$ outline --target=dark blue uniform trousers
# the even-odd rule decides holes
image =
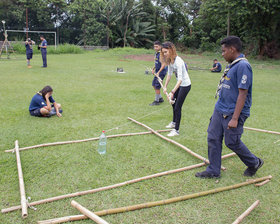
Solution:
[[[221,159],[223,136],[225,139],[225,145],[230,149],[235,152],[244,164],[248,167],[255,167],[258,163],[258,158],[253,154],[249,150],[246,146],[241,140],[241,136],[243,132],[243,126],[247,117],[241,114],[239,118],[237,128],[227,129],[228,124],[231,119],[233,115],[225,116],[221,113],[215,109],[211,118],[210,117],[210,121],[207,132],[208,132],[208,156],[210,163],[206,170],[207,172],[218,175],[220,174],[221,164]]]
[[[43,67],[47,67],[47,51],[41,51],[43,62]]]

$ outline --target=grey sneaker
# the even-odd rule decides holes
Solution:
[[[53,116],[56,115],[56,111],[55,108],[52,108],[51,112],[50,110],[49,116]],[[59,113],[62,113],[64,111],[61,109],[60,108]]]
[[[158,101],[154,101],[150,104],[148,105],[152,106],[156,106],[160,104]]]

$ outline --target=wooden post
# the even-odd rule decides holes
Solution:
[[[254,131],[267,133],[280,135],[280,132],[272,131],[261,129],[254,128],[248,127],[244,127],[246,126],[242,127],[247,130],[253,130]]]
[[[46,143],[32,146],[21,148],[19,148],[19,151],[36,148],[52,146],[68,144],[77,143],[85,142],[90,141],[94,141],[99,140],[99,137],[95,137],[95,138],[84,139],[80,140],[66,141],[60,142]],[[124,134],[110,135],[106,137],[108,138],[125,137],[129,136],[144,135],[153,133],[150,130],[149,132],[145,132],[131,133]],[[167,130],[158,130],[158,132],[167,132],[171,130],[169,129],[165,129]],[[12,152],[15,150],[13,149],[8,149],[10,150],[5,150],[5,152]]]
[[[217,188],[210,190],[200,192],[182,196],[172,198],[164,200],[151,202],[129,206],[99,211],[95,212],[96,215],[101,216],[120,213],[137,210],[140,209],[153,207],[163,205],[174,203],[190,199],[217,193],[220,192],[234,189],[252,184],[259,182],[261,182],[267,179],[271,179],[273,177],[270,175],[265,177],[254,179],[248,180],[248,181],[224,187]],[[41,221],[36,222],[39,224],[54,224],[72,221],[87,219],[87,216],[83,215],[76,215],[72,216],[69,216],[53,219]]]
[[[28,216],[27,209],[27,202],[25,192],[24,182],[22,170],[20,157],[19,150],[18,140],[16,140],[15,143],[15,148],[17,164],[18,173],[19,183],[20,192],[21,202],[22,214],[22,218],[26,218]]]
[[[104,220],[89,210],[78,203],[76,201],[72,200],[71,203],[72,206],[78,210],[83,214],[92,220],[99,224],[110,224]]]
[[[38,201],[30,202],[29,205],[32,206],[38,205],[42,204],[56,201],[64,199],[83,195],[90,194],[115,188],[135,183],[145,180],[146,180],[158,177],[175,173],[193,169],[201,167],[206,165],[206,163],[198,163],[200,164],[196,164],[189,166],[185,167],[167,171],[162,172],[142,177],[130,180],[116,184],[98,188],[93,189],[89,190],[72,193],[53,197],[51,198],[43,199]],[[2,213],[6,213],[21,209],[20,205],[16,206],[15,206],[8,208],[2,209],[1,211]],[[230,157],[236,155],[235,153],[232,153],[222,156],[222,159]]]
[[[157,132],[148,126],[137,121],[129,117],[128,118],[128,119],[139,125],[144,127],[155,134],[156,135],[161,138],[179,147],[183,149],[195,157],[203,161],[208,164],[210,164],[209,160],[194,152],[185,146],[177,142],[162,135]],[[224,167],[222,167],[222,170],[226,170],[226,168]]]
[[[245,217],[249,215],[252,210],[258,206],[260,201],[258,200],[256,201],[242,214],[231,224],[239,224]]]

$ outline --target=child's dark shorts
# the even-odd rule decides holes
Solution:
[[[42,108],[38,108],[29,112],[31,113],[30,114],[31,116],[42,117],[42,113],[41,115],[40,110]]]
[[[27,60],[28,60],[32,59],[33,53],[27,53],[26,56]]]

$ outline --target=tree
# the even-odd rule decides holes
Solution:
[[[244,0],[240,1],[230,0],[223,0],[219,1],[211,0],[203,0],[198,15],[193,22],[193,36],[192,40],[197,40],[196,44],[198,44],[202,50],[213,50],[218,46],[221,39],[228,35],[234,35],[239,36],[242,40],[247,53],[258,54],[264,56],[275,57],[277,54],[277,47],[279,46],[280,10],[279,1],[275,0],[268,1],[264,0],[249,0],[251,1]],[[185,38],[185,42],[188,46],[190,38]]]
[[[121,3],[123,3],[119,0],[104,0],[103,5],[102,3],[99,7],[99,11],[101,15],[105,20],[106,25],[107,37],[107,41],[106,41],[108,48],[109,46],[112,33],[111,31],[111,27],[115,26],[117,22],[121,19],[123,12],[124,8],[120,8],[117,6]],[[118,10],[119,9],[121,10]]]
[[[124,47],[127,46],[146,46],[147,43],[151,43],[154,36],[154,25],[146,19],[147,13],[142,10],[142,3],[132,0],[127,1],[125,0],[120,0],[122,4],[119,4],[119,11],[123,11],[122,15],[120,19],[116,25],[113,30],[114,38],[115,36],[114,42],[120,46]]]
[[[157,0],[156,2],[155,0],[156,6],[156,22],[158,39],[163,39],[159,37],[164,35],[164,39],[168,39],[176,43],[180,42],[184,36],[184,35],[188,35],[189,31],[189,22],[187,4],[188,6],[188,0]]]
[[[81,38],[80,43],[83,42],[84,45],[103,45],[105,44],[106,36],[106,27],[102,20],[103,19],[99,12],[99,7],[100,1],[82,0],[76,0],[70,5],[71,18],[77,22],[81,27],[79,36],[75,38]]]

